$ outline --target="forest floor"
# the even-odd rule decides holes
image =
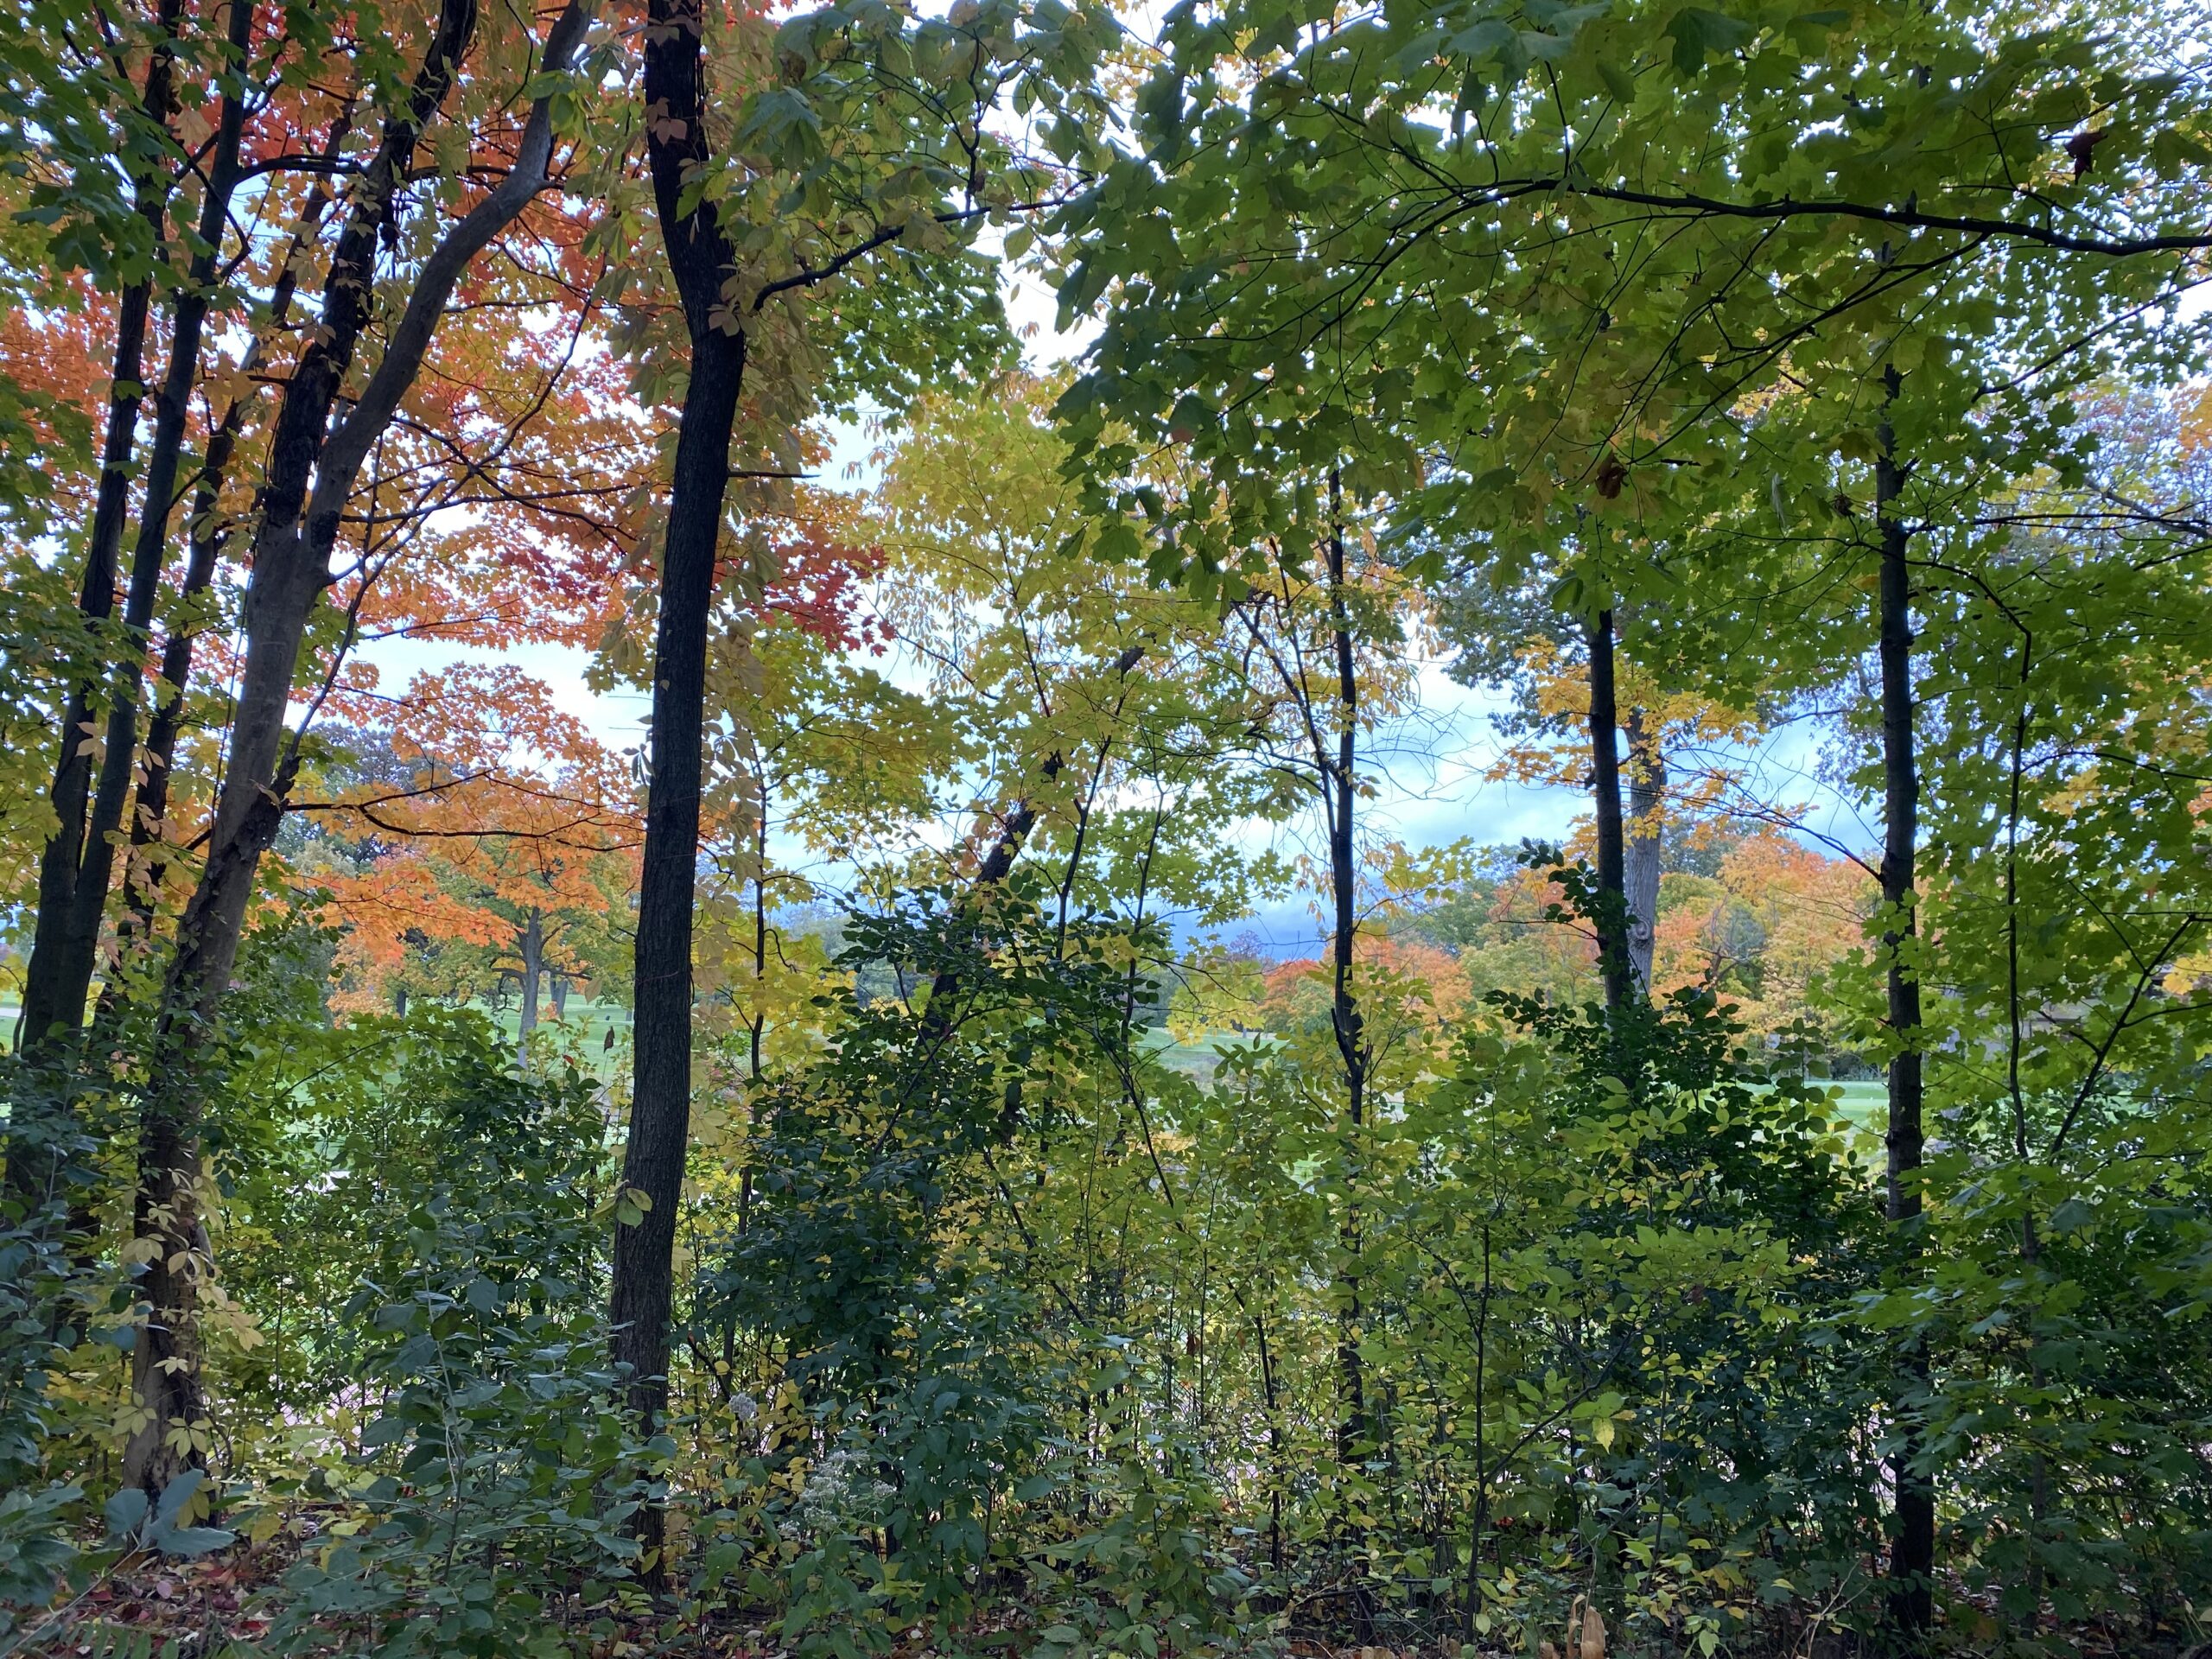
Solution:
[[[12,1659],[237,1659],[258,1652],[270,1635],[281,1579],[313,1541],[281,1534],[265,1543],[249,1543],[193,1560],[171,1560],[151,1555],[124,1560],[19,1637],[22,1644],[7,1649]],[[755,1617],[719,1611],[700,1620],[610,1602],[571,1610],[572,1652],[595,1659],[642,1659],[645,1655],[684,1655],[695,1659],[788,1659]],[[1013,1600],[987,1612],[972,1635],[994,1652],[1020,1651],[1033,1622],[1026,1607]],[[1305,1638],[1289,1642],[1285,1659],[1449,1659],[1441,1649],[1423,1654]],[[902,1643],[884,1659],[924,1659],[924,1648]],[[1503,1659],[1484,1649],[1464,1649],[1458,1659]],[[343,1643],[346,1635],[334,1627],[330,1637]]]
[[[270,1630],[278,1580],[312,1541],[282,1534],[264,1543],[248,1544],[188,1562],[145,1556],[123,1560],[28,1632],[10,1652],[18,1659],[238,1659],[258,1652]],[[756,1618],[716,1612],[703,1620],[608,1605],[571,1608],[568,1652],[596,1659],[641,1659],[649,1655],[690,1655],[695,1659],[786,1659]],[[2212,1645],[2193,1647],[2187,1635],[2152,1635],[2141,1629],[2090,1625],[2050,1631],[2061,1651],[2092,1659],[2212,1659]],[[1355,1637],[1302,1630],[1276,1650],[1285,1659],[1503,1659],[1526,1650],[1453,1643],[1396,1649],[1363,1645]],[[1954,1584],[1946,1624],[1949,1637],[1944,1649],[1961,1659],[2009,1651],[2007,1623],[1986,1597],[1973,1597]],[[988,1611],[971,1636],[995,1653],[1020,1653],[1031,1616],[1017,1601]],[[1853,1651],[1848,1635],[1810,1637],[1801,1630],[1785,1643],[1788,1652],[1840,1659]],[[884,1659],[923,1659],[949,1645],[940,1642],[927,1649],[903,1644]],[[1639,1659],[1659,1659],[1660,1650],[1638,1647]],[[334,1628],[328,1636],[342,1644],[346,1634]],[[1762,1645],[1744,1653],[1782,1652]],[[1632,1650],[1607,1646],[1622,1659]]]

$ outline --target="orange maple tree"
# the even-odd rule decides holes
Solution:
[[[1819,979],[1866,950],[1866,923],[1878,898],[1874,881],[1863,867],[1847,859],[1829,856],[1770,828],[1747,835],[1725,855],[1714,877],[1671,874],[1662,878],[1653,979],[1657,995],[1690,987],[1712,991],[1735,1006],[1748,1030],[1763,1034],[1778,1031],[1802,1018],[1816,1027],[1828,1027],[1814,995]]]
[[[394,708],[392,724],[382,734],[395,765],[380,776],[355,780],[325,803],[307,803],[327,841],[365,850],[365,858],[325,861],[300,874],[313,880],[321,915],[341,930],[342,1008],[386,1005],[407,989],[409,962],[441,945],[474,946],[521,985],[525,1037],[547,973],[558,983],[588,975],[588,960],[563,949],[564,935],[618,922],[630,899],[638,842],[635,785],[622,758],[601,746],[580,721],[556,708],[544,686],[512,666],[460,667],[417,677]],[[463,996],[483,990],[480,975],[444,988]]]

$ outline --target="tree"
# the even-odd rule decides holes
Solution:
[[[156,268],[168,235],[168,196],[175,182],[175,143],[168,130],[177,103],[176,63],[181,5],[165,2],[152,21],[143,86],[107,87],[124,138],[119,150],[133,181],[130,219],[115,273],[123,278],[114,315],[114,347],[98,489],[87,538],[78,607],[85,624],[96,628],[112,615],[144,374],[143,358]],[[41,861],[37,918],[25,981],[22,1025],[35,1065],[43,1064],[57,1024],[73,1031],[81,1015],[106,886],[107,836],[120,816],[115,793],[128,775],[104,766],[99,800],[92,798],[94,685],[81,677],[73,683],[61,721],[62,740],[50,795],[53,823]],[[151,468],[153,482],[173,479],[186,395],[195,365],[199,302],[188,297],[180,309],[174,359],[165,382],[160,436]],[[43,1199],[55,1170],[41,1147],[36,1086],[21,1091],[22,1122],[11,1118],[10,1196]],[[242,97],[228,99],[220,149],[209,180],[209,219],[219,232],[238,156]],[[102,111],[98,90],[88,100],[62,100],[60,132],[79,142],[97,132]],[[134,567],[124,626],[143,631],[152,599],[151,583]],[[203,286],[212,272],[213,250],[194,261],[194,275]],[[250,29],[249,8],[233,19],[234,37]]]
[[[978,222],[1036,194],[1044,175],[988,136],[982,115],[1023,82],[1049,85],[1086,63],[1093,24],[1065,11],[1028,29],[1009,7],[912,29],[889,13],[830,11],[793,20],[770,43],[756,20],[740,25],[734,59],[751,83],[712,88],[706,80],[708,16],[690,0],[657,0],[648,13],[643,92],[655,208],[690,351],[661,559],[653,669],[654,710],[636,963],[636,1067],[624,1179],[630,1200],[617,1230],[613,1288],[617,1362],[629,1369],[632,1408],[651,1426],[666,1404],[675,1220],[689,1137],[692,1010],[691,912],[698,832],[706,631],[741,399],[750,395],[745,437],[771,461],[788,457],[820,384],[806,348],[809,291],[834,282],[863,291],[960,292],[974,271],[953,257],[949,281],[897,250],[951,254]],[[822,400],[834,409],[963,340],[893,326],[896,314],[848,301],[817,306],[831,363],[854,371]],[[734,114],[727,149],[709,139]]]
[[[1623,828],[1623,895],[1628,909],[1627,957],[1638,995],[1651,995],[1657,987],[1653,964],[1668,841],[1680,839],[1721,810],[1771,810],[1743,795],[1741,766],[1730,752],[1758,741],[1758,721],[1701,697],[1663,692],[1649,674],[1616,654],[1615,746],[1624,753],[1627,785],[1620,813]],[[1579,785],[1592,771],[1588,758],[1595,738],[1588,664],[1570,656],[1573,642],[1535,631],[1507,642],[1495,655],[1465,647],[1456,673],[1504,681],[1515,695],[1515,705],[1500,722],[1513,741],[1490,771],[1491,778],[1526,783]],[[1478,626],[1463,597],[1449,613],[1452,636],[1465,643]]]
[[[1269,481],[1317,456],[1345,457],[1360,487],[1420,501],[1422,556],[1470,533],[1490,537],[1509,587],[1533,547],[1568,547],[1596,659],[1624,601],[1660,598],[1586,530],[1627,520],[1647,545],[1699,516],[1699,491],[1660,489],[1660,474],[1726,481],[1731,427],[1710,412],[1765,398],[1780,380],[1831,386],[1807,362],[1835,342],[1838,376],[1860,339],[1888,340],[1916,294],[1961,292],[1970,265],[2012,294],[2064,344],[2088,338],[2126,291],[2154,294],[2204,238],[2187,220],[2186,138],[2101,166],[2094,138],[2061,157],[2088,108],[2069,79],[2077,65],[2108,67],[2117,108],[2173,98],[2173,83],[2135,77],[2085,35],[1983,45],[1937,15],[1881,11],[1794,31],[1758,13],[1500,18],[1484,12],[1313,24],[1267,4],[1178,13],[1144,92],[1133,148],[1067,213],[1063,310],[1072,315],[1121,284],[1089,369],[1064,404],[1080,448],[1113,488],[1147,446],[1179,438],[1213,469],[1209,488],[1166,512],[1175,563],[1209,582],[1214,550],[1285,511]],[[1891,1118],[1899,1226],[1910,1229],[1919,1137],[1909,953],[1896,925],[1912,886],[1904,588],[1892,575],[1890,613],[1891,960],[1899,1059]],[[2024,178],[2066,222],[1982,212],[1983,181]],[[1615,791],[1601,786],[1598,884],[1625,909]],[[1924,1584],[1931,1522],[1909,1477],[1901,1583]],[[1774,137],[1843,110],[1870,111],[1811,146]],[[1909,1587],[1897,1613],[1908,1647],[1928,1625],[1926,1599]],[[2184,93],[2159,118],[2190,133],[2203,117]],[[1879,486],[1875,518],[1895,524],[1894,487]],[[1220,327],[1224,276],[1233,277],[1235,327]],[[1621,1004],[1625,961],[1611,972],[1609,1001]]]
[[[85,938],[33,902],[42,861],[92,910],[98,1000],[11,1062],[0,1309],[0,1646],[84,1645],[97,1600],[158,1645],[181,1603],[146,1580],[252,1581],[273,1648],[521,1650],[664,1641],[667,1592],[706,1645],[740,1629],[803,1659],[956,1645],[1014,1606],[1051,1650],[1224,1652],[1299,1640],[1633,1652],[2185,1648],[2212,1590],[2212,1183],[2207,404],[2179,296],[2206,271],[2204,75],[2179,10],[2031,21],[1981,8],[1498,4],[1320,16],[1262,0],[1192,0],[1141,44],[1100,15],[969,1],[931,19],[865,1],[784,21],[662,0],[555,54],[565,17],[107,3],[0,13],[0,847],[11,944]],[[1495,771],[1587,816],[1566,847],[1396,844],[1384,772],[1443,633],[1508,707]],[[535,1004],[577,945],[641,1014],[631,1096],[575,1043],[512,1042],[467,1002]],[[999,306],[1000,247],[1097,332],[1077,369],[1024,373]],[[656,708],[640,753],[610,756],[528,671],[549,645]],[[865,495],[810,487],[865,404],[883,446]],[[1313,901],[1306,960],[1230,935],[1296,892]],[[340,1530],[287,1542],[302,1491],[344,1494]],[[386,684],[378,640],[465,658]],[[1753,796],[1767,745],[1813,802]],[[153,390],[118,378],[130,305]]]
[[[417,677],[401,702],[398,721],[385,734],[362,734],[390,754],[397,777],[371,775],[298,810],[310,813],[321,837],[354,855],[322,870],[295,860],[297,874],[329,891],[334,918],[347,930],[344,955],[377,981],[397,973],[402,997],[410,946],[445,941],[493,950],[493,983],[512,974],[520,991],[519,1046],[526,1059],[547,975],[578,976],[584,963],[563,936],[592,934],[629,909],[637,838],[627,770],[573,720],[552,708],[543,688],[512,669],[453,671]]]
[[[358,474],[421,365],[452,292],[471,259],[545,187],[553,141],[553,92],[542,91],[533,102],[514,165],[429,251],[378,367],[334,423],[334,413],[372,306],[375,261],[400,183],[471,42],[476,14],[457,0],[442,7],[426,34],[420,67],[386,118],[350,201],[324,283],[320,325],[291,371],[276,419],[245,602],[245,661],[230,730],[228,766],[199,880],[181,918],[162,993],[162,1017],[143,1132],[139,1230],[152,1249],[143,1289],[153,1315],[132,1359],[139,1421],[125,1464],[132,1484],[156,1491],[204,1455],[204,1422],[194,1376],[190,1331],[196,1263],[194,1126],[199,1077],[235,957],[259,859],[274,840],[298,765],[298,739],[287,742],[284,721],[308,615],[325,588],[344,506]],[[544,54],[558,73],[568,67],[591,15],[581,3],[560,15]]]

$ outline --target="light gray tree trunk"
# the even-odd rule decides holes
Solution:
[[[518,940],[521,962],[521,1004],[518,1025],[518,1051],[526,1059],[530,1037],[538,1023],[540,984],[543,976],[543,936],[542,912],[534,907],[529,911]]]
[[[1666,766],[1656,730],[1648,723],[1643,709],[1631,707],[1622,724],[1628,748],[1628,823],[1624,849],[1624,895],[1630,914],[1627,939],[1630,969],[1636,988],[1642,995],[1649,995],[1656,943],[1656,919],[1661,877]]]

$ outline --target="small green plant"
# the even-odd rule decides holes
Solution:
[[[153,1554],[180,1559],[191,1559],[230,1546],[238,1535],[226,1529],[190,1523],[206,1487],[207,1478],[203,1471],[188,1468],[167,1484],[155,1502],[140,1488],[124,1488],[107,1501],[105,1509],[110,1546],[128,1554]]]
[[[641,1444],[620,1410],[596,1287],[578,1267],[592,1260],[605,1155],[600,1111],[585,1079],[518,1075],[485,1021],[437,1017],[404,1047],[391,1103],[404,1118],[390,1140],[435,1148],[434,1158],[375,1171],[388,1207],[378,1255],[343,1307],[347,1326],[367,1333],[353,1363],[359,1396],[381,1402],[354,1442],[314,1463],[299,1480],[299,1497],[336,1504],[336,1514],[282,1582],[268,1652],[504,1656],[566,1651],[573,1609],[603,1598],[635,1573],[639,1552],[626,1525],[639,1504],[658,1494],[645,1471],[669,1449]]]

